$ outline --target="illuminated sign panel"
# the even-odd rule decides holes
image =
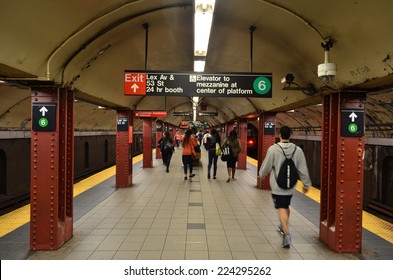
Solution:
[[[136,111],[135,113],[135,117],[167,117],[167,112],[165,111]]]
[[[239,73],[217,74],[199,73],[195,72],[185,73],[147,72],[141,71],[136,71],[126,70],[124,76],[124,95],[131,95],[162,96],[174,96],[185,97],[189,96],[210,97],[243,97],[272,98],[272,73]]]

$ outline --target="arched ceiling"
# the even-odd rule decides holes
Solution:
[[[116,116],[113,110],[96,110],[96,104],[112,109],[127,108],[142,110],[167,110],[168,116],[164,121],[177,125],[185,118],[172,116],[172,111],[190,111],[191,102],[189,97],[132,97],[123,95],[123,70],[162,70],[170,72],[187,72],[193,70],[193,0],[151,0],[119,1],[73,0],[63,1],[43,0],[37,1],[20,0],[16,1],[3,1],[0,13],[0,36],[2,43],[0,54],[0,78],[8,82],[0,84],[0,129],[26,129],[30,127],[29,120],[30,113],[29,86],[50,82],[75,89],[77,98],[75,118],[76,128],[89,130],[114,129],[115,125],[108,116]],[[207,111],[218,111],[218,117],[204,117],[212,126],[261,111],[281,112],[278,120],[300,127],[320,127],[320,104],[323,94],[331,94],[342,89],[368,92],[367,126],[392,124],[393,52],[393,38],[391,34],[393,2],[389,0],[325,1],[305,0],[301,1],[233,0],[217,0],[205,71],[216,73],[241,72],[261,72],[273,74],[273,98],[205,98],[201,101],[209,106]],[[324,53],[320,42],[332,38],[331,61],[337,64],[338,72],[333,82],[327,84],[318,78],[316,67],[324,61]],[[309,96],[298,90],[284,90],[280,80],[286,73],[292,73],[300,86],[312,84],[317,91]],[[149,24],[147,61],[145,60],[146,32],[142,25]],[[257,27],[253,34],[253,51],[251,64],[250,35],[250,26]],[[291,109],[297,109],[295,113],[284,113]]]

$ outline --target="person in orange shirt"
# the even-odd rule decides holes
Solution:
[[[193,159],[196,155],[195,148],[198,144],[195,138],[192,134],[192,130],[188,129],[185,134],[185,135],[182,140],[182,144],[183,150],[182,155],[182,159],[184,170],[184,180],[187,180],[187,169],[189,169],[189,176],[191,182],[191,177],[195,176],[195,174],[192,174],[193,168]]]

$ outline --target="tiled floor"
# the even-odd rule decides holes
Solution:
[[[207,153],[202,152],[202,159],[199,166],[194,169],[195,176],[192,181],[185,181],[181,161],[181,154],[178,150],[174,155],[169,173],[165,173],[165,169],[160,160],[154,160],[154,168],[144,169],[132,179],[134,184],[131,188],[114,190],[107,198],[75,222],[74,237],[57,252],[36,252],[29,259],[140,259],[144,260],[165,259],[328,259],[357,259],[353,254],[334,254],[319,241],[317,227],[293,209],[291,213],[291,230],[293,245],[290,250],[281,248],[281,239],[275,228],[277,221],[277,215],[271,201],[270,192],[255,188],[255,178],[250,170],[237,170],[237,181],[226,182],[226,166],[220,161],[217,179],[207,179]]]
[[[318,238],[318,229],[319,205],[313,201],[299,193],[294,194],[290,220],[290,229],[293,243],[290,249],[281,249],[281,237],[276,231],[275,227],[278,223],[277,213],[273,207],[270,191],[256,189],[256,171],[254,166],[248,164],[247,170],[236,170],[237,180],[227,183],[226,166],[219,160],[217,179],[207,179],[207,153],[202,150],[202,158],[199,166],[194,168],[195,176],[192,181],[184,179],[181,157],[181,150],[176,150],[171,162],[170,173],[166,173],[161,160],[154,160],[153,168],[142,169],[138,166],[134,166],[133,186],[125,189],[115,189],[114,177],[76,197],[74,204],[74,237],[56,251],[47,251],[29,252],[28,259],[59,259],[63,260],[110,259],[126,260],[193,259],[245,260],[260,259],[279,260],[304,259],[308,260],[321,259],[357,259],[365,257],[359,254],[338,254],[331,251]]]

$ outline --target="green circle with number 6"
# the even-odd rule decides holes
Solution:
[[[253,86],[254,90],[259,94],[263,95],[269,92],[271,88],[271,83],[269,79],[265,77],[259,77],[254,81]]]
[[[358,127],[355,123],[351,123],[348,127],[349,132],[352,133],[356,133],[358,131]]]
[[[48,126],[48,119],[43,117],[39,119],[39,126],[44,128],[44,127]]]

